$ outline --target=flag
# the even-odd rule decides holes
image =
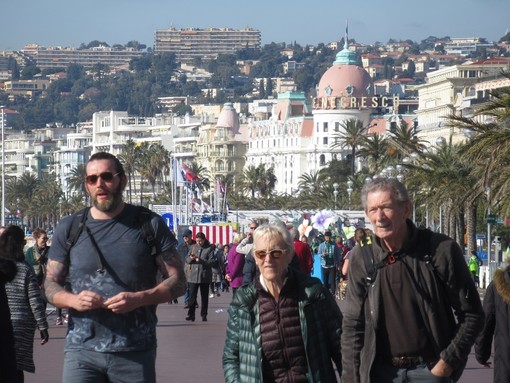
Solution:
[[[172,170],[173,172],[173,178],[177,186],[181,186],[185,185],[185,180],[182,169],[177,160],[174,157],[173,162]]]
[[[184,173],[185,180],[192,183],[201,183],[201,181],[199,177],[192,171],[190,167],[183,163],[181,166]]]

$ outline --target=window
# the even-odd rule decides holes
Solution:
[[[323,124],[323,132],[328,132],[328,124],[329,123],[325,122]]]
[[[328,145],[328,137],[323,137],[323,143],[324,145]]]
[[[321,154],[319,158],[319,161],[321,166],[325,165],[325,155],[323,154]]]
[[[338,132],[340,129],[340,122],[335,122],[335,132]]]

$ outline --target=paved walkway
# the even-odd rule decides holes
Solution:
[[[210,300],[208,322],[203,322],[197,317],[198,321],[191,323],[184,320],[187,311],[183,309],[183,303],[170,305],[166,304],[158,306],[159,323],[158,328],[158,339],[157,374],[158,382],[191,383],[219,383],[224,382],[221,360],[227,320],[227,308],[231,298],[231,293],[225,293]],[[64,340],[66,330],[64,326],[55,326],[55,315],[51,314],[49,318],[50,326],[50,341],[42,347],[36,338],[34,346],[34,355],[36,367],[36,374],[25,373],[25,383],[57,383],[61,382]],[[471,353],[467,367],[460,382],[469,383],[492,382],[493,370],[484,368],[477,363]]]

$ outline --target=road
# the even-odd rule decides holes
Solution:
[[[193,383],[224,383],[221,360],[227,320],[227,308],[231,298],[231,293],[224,293],[219,297],[210,299],[208,322],[197,321],[192,323],[184,320],[186,312],[181,301],[177,304],[163,304],[158,307],[158,350],[156,366],[158,382]],[[61,377],[65,331],[65,326],[55,326],[55,314],[50,314],[49,318],[50,326],[50,341],[42,347],[36,338],[34,345],[34,356],[36,367],[36,374],[25,373],[25,383],[61,383]],[[492,382],[493,370],[479,365],[471,353],[465,372],[459,382],[469,383]]]

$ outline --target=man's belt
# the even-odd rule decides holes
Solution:
[[[418,357],[413,356],[409,357],[410,356],[400,356],[398,357],[392,357],[390,360],[390,364],[395,367],[400,368],[409,368],[418,366],[418,365],[426,363],[424,359],[422,357],[416,356]]]

